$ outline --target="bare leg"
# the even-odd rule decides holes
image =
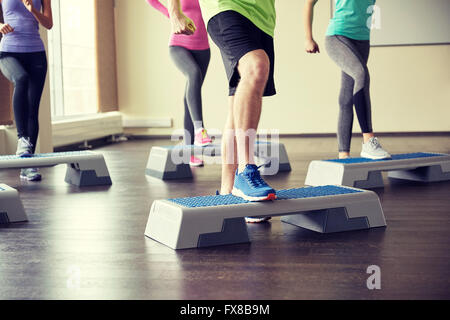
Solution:
[[[264,50],[255,50],[244,55],[239,62],[238,68],[241,78],[240,82],[236,91],[233,107],[234,126],[236,131],[237,150],[239,165],[239,172],[243,172],[247,164],[254,164],[254,146],[256,138],[256,132],[260,118],[262,106],[262,99],[266,84],[268,79],[270,67],[270,62],[268,57]]]
[[[234,176],[238,166],[236,143],[235,137],[234,116],[233,110],[234,102],[234,97],[229,97],[229,110],[227,119],[222,139],[222,177],[221,194],[223,195],[230,194],[232,191],[234,183]]]
[[[350,157],[350,153],[348,152],[339,152],[339,159],[346,159]]]

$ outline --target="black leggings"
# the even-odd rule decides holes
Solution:
[[[178,68],[185,76],[187,80],[184,100],[185,110],[184,124],[185,130],[189,133],[190,137],[185,137],[185,143],[189,145],[193,145],[195,135],[194,130],[203,127],[203,123],[202,100],[201,91],[204,79],[206,75],[210,60],[210,49],[202,50],[189,50],[183,47],[177,46],[170,46],[170,54],[175,64]]]
[[[39,130],[39,107],[47,72],[47,60],[45,51],[41,52],[25,53],[18,53],[0,52],[0,70],[8,80],[12,82],[14,86],[13,103],[15,121],[19,138],[25,137],[29,137],[33,147],[33,152],[35,151]]]

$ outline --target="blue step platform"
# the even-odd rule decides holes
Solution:
[[[0,156],[0,169],[11,169],[34,168],[50,167],[62,164],[67,164],[67,168],[65,181],[71,184],[82,187],[88,186],[111,185],[112,183],[103,155],[89,151],[76,151],[74,152],[63,152],[57,153],[39,154],[26,158],[13,155],[5,156]]]
[[[278,200],[267,202],[249,202],[233,195],[217,196],[208,196],[162,200],[157,200],[152,204],[145,232],[146,236],[174,249],[196,248],[239,243],[249,242],[245,220],[246,216],[259,217],[269,217],[282,216],[282,221],[299,227],[322,233],[340,232],[373,228],[387,226],[379,199],[374,192],[352,188],[336,186],[320,186],[277,191]]]
[[[332,184],[361,188],[375,188],[384,186],[381,172],[387,171],[390,178],[427,182],[433,182],[450,180],[450,155],[437,153],[424,153],[412,153],[392,155],[391,159],[374,160],[363,158],[335,159],[319,161],[312,161],[309,167],[305,184],[311,186],[316,186]]]

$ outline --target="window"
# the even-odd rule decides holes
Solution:
[[[53,119],[98,113],[98,91],[96,58],[95,1],[89,0],[66,1],[52,0],[54,26],[48,34],[48,48],[50,83],[52,115]]]

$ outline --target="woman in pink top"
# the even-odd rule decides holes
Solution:
[[[207,33],[198,0],[181,0],[183,12],[191,19],[195,25],[191,28],[196,31],[191,35],[177,34],[172,34],[169,44],[170,54],[175,64],[186,77],[187,82],[184,100],[185,112],[184,127],[187,134],[185,138],[185,143],[190,145],[203,146],[210,145],[212,142],[203,125],[202,102],[201,91],[204,79],[206,75],[210,60],[210,50]],[[157,0],[147,0],[147,2],[166,16],[169,17],[169,10]],[[193,156],[191,156],[190,166],[199,166],[203,165],[203,161]]]

